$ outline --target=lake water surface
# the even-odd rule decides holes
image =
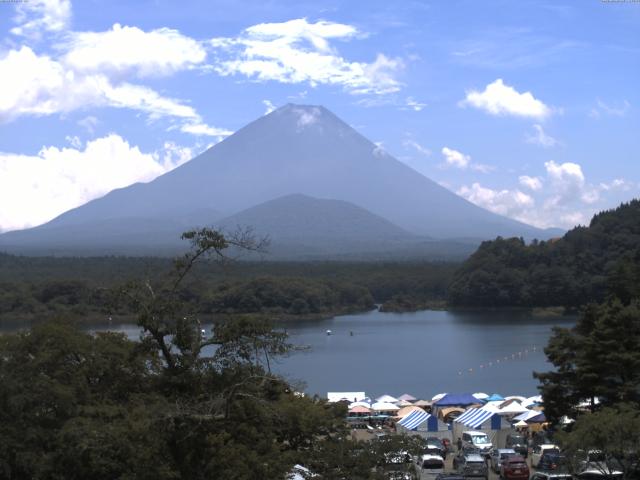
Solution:
[[[412,313],[386,313],[372,311],[366,313],[336,317],[322,321],[287,322],[283,327],[287,330],[292,343],[310,348],[278,361],[273,368],[290,380],[304,380],[307,393],[325,396],[328,391],[365,391],[371,398],[387,393],[397,396],[405,392],[421,398],[430,398],[438,392],[480,392],[530,396],[538,393],[536,389],[537,382],[532,376],[532,371],[548,371],[550,367],[543,352],[554,325],[569,327],[576,321],[572,318],[535,316],[528,312],[518,311],[424,311]],[[137,338],[139,330],[134,325],[122,325],[111,329],[123,331],[133,338]],[[329,329],[333,332],[329,337],[325,332]]]

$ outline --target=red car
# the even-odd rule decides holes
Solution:
[[[529,469],[524,458],[518,454],[514,456],[508,457],[502,461],[500,469],[500,478],[506,480],[529,480]]]

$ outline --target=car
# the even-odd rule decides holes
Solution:
[[[489,457],[489,462],[490,466],[494,472],[498,473],[500,469],[501,462],[505,459],[511,456],[517,455],[516,450],[509,448],[505,448],[503,449],[494,449],[490,452]]]
[[[473,454],[464,455],[457,463],[457,472],[466,478],[477,477],[481,477],[488,480],[488,469],[484,457],[480,454],[475,453]]]
[[[553,444],[540,444],[542,445],[537,445],[532,449],[531,458],[531,466],[534,468],[538,468],[538,465],[542,456],[545,452],[549,452],[560,453],[559,447]]]
[[[435,479],[439,474],[444,473],[445,465],[444,460],[440,455],[424,454],[416,456],[415,467],[416,473],[420,479],[431,478]]]
[[[624,475],[622,471],[615,467],[604,462],[586,462],[583,466],[581,470],[575,477],[579,480],[615,480],[622,479]]]
[[[438,452],[439,455],[446,459],[447,449],[439,438],[435,437],[428,437],[426,440],[427,447],[425,453],[433,453]]]
[[[558,452],[552,450],[550,451],[545,451],[542,455],[539,462],[538,461],[537,469],[546,471],[557,470],[567,470],[567,460],[565,456]]]
[[[477,431],[464,431],[461,438],[463,447],[465,446],[474,447],[480,449],[483,455],[487,455],[493,447],[493,445],[485,432]]]
[[[527,458],[528,454],[528,445],[527,440],[524,435],[517,433],[513,433],[507,435],[505,443],[505,448],[510,448],[514,450],[519,454],[526,458]]]
[[[525,458],[519,455],[507,457],[502,463],[500,470],[500,478],[504,480],[529,480],[529,470]]]
[[[572,480],[572,475],[568,473],[559,472],[551,471],[537,471],[531,476],[530,480]]]
[[[465,456],[473,454],[482,455],[482,452],[478,448],[470,446],[463,446],[462,450],[458,451],[454,457],[452,462],[453,468],[457,470],[458,464],[462,462]]]

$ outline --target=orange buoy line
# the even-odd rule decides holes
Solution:
[[[493,360],[483,363],[479,364],[479,369],[489,368],[493,367],[495,362],[496,367],[500,362],[505,363],[511,360],[519,360],[527,356],[531,353],[535,353],[539,351],[536,345],[517,351],[519,352],[514,352],[509,355],[507,355],[502,358],[498,358],[494,361]],[[469,374],[473,374],[474,370],[474,367],[469,367],[468,369],[458,370],[458,376],[461,376],[466,373]]]

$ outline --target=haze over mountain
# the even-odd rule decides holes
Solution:
[[[63,214],[45,225],[0,236],[0,248],[11,251],[42,248],[68,251],[107,248],[111,251],[130,245],[148,244],[155,248],[175,246],[177,242],[176,233],[189,227],[214,224],[224,216],[231,216],[226,222],[252,224],[259,235],[261,225],[266,230],[277,226],[277,222],[268,226],[266,218],[285,220],[286,228],[276,228],[284,243],[294,239],[304,245],[305,237],[327,238],[335,234],[336,245],[342,242],[362,245],[363,239],[376,239],[380,247],[424,236],[438,239],[455,238],[491,239],[498,235],[546,238],[557,235],[487,211],[463,199],[397,160],[361,135],[326,109],[319,106],[301,106],[289,104],[251,123],[189,162],[147,184],[136,184],[117,190]],[[261,204],[293,194],[305,195],[290,197],[257,207]],[[323,203],[317,198],[351,203]]]

